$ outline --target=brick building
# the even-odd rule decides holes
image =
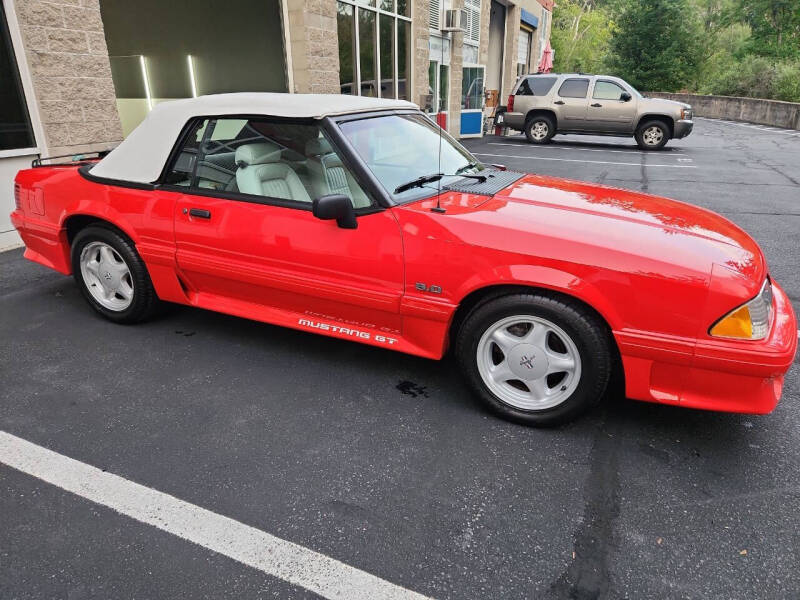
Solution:
[[[0,249],[19,242],[7,216],[13,206],[11,182],[15,173],[37,156],[71,154],[112,148],[142,120],[153,105],[164,100],[231,91],[289,91],[297,93],[343,93],[404,98],[420,105],[455,136],[482,135],[483,116],[507,96],[519,73],[534,71],[549,35],[553,0],[229,0],[225,3],[203,0],[0,0],[0,205]],[[466,10],[466,31],[446,31],[446,10]]]

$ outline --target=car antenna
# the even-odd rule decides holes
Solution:
[[[441,188],[441,181],[443,177],[440,177],[437,183],[437,197],[436,206],[430,209],[432,212],[441,213],[445,213],[446,209],[442,208],[440,204]],[[437,173],[442,174],[441,163],[443,130],[437,119],[437,124],[439,127],[438,166]],[[439,77],[441,77],[441,66],[444,61],[444,38],[442,38],[441,45],[441,61],[438,69],[439,73]],[[441,91],[441,85],[438,86],[439,94]],[[438,116],[438,104],[435,108]],[[448,86],[448,94],[449,92],[449,84]]]

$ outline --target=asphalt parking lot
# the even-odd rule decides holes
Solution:
[[[17,250],[0,254],[0,430],[0,449],[7,454],[25,440],[96,468],[98,480],[111,473],[123,492],[135,483],[160,493],[122,511],[85,498],[115,491],[68,490],[0,463],[0,598],[304,598],[316,595],[293,583],[326,571],[347,574],[349,566],[388,582],[383,590],[404,598],[410,591],[438,598],[799,598],[800,582],[800,367],[789,372],[781,405],[769,416],[715,414],[614,399],[574,424],[548,431],[509,424],[486,413],[460,381],[452,360],[437,362],[179,306],[146,325],[123,327],[102,320],[89,309],[71,279],[23,260]],[[465,143],[483,162],[665,195],[720,212],[749,231],[764,248],[773,273],[800,312],[800,133],[700,119],[693,134],[656,153],[643,153],[628,139],[557,136],[549,147],[532,147],[519,137],[489,137]],[[340,562],[318,566],[315,556],[288,556],[279,544],[273,550],[284,565],[278,577],[244,558],[261,538],[256,532],[299,545]],[[171,497],[203,509],[184,523],[157,514]],[[54,477],[68,478],[77,464],[54,459]],[[213,526],[212,514],[232,519],[225,540]],[[364,598],[380,596],[368,581]]]

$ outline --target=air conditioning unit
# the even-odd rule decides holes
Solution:
[[[462,8],[463,9],[449,9],[444,11],[444,24],[441,31],[452,31],[456,32],[459,31],[466,32],[468,25],[468,21],[467,10]]]

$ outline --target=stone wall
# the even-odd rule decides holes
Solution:
[[[98,0],[15,0],[14,4],[26,51],[24,56],[32,76],[35,98],[38,104],[45,136],[42,152],[53,155],[111,148],[121,141],[122,135]]]
[[[336,15],[336,2],[332,0],[284,0],[287,6],[288,22],[294,90],[297,93],[340,93],[338,43]]]
[[[691,104],[694,110],[695,115],[705,117],[737,120],[777,127],[800,130],[800,103],[794,103],[752,98],[705,95],[652,92],[646,92],[650,96],[675,100]]]
[[[422,97],[429,93],[429,74],[428,69],[430,57],[429,46],[429,38],[430,34],[429,27],[429,0],[413,0],[412,10],[411,45],[412,72],[413,84],[408,100],[424,108]]]

